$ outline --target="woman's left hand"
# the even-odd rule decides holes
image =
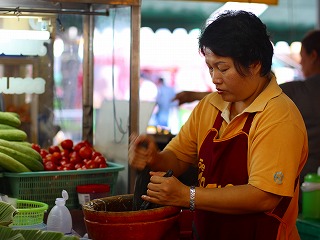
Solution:
[[[189,198],[190,196],[189,187],[180,182],[175,176],[169,177],[163,177],[164,172],[150,172],[151,177],[148,186],[147,195],[142,195],[142,199],[156,204],[163,205],[167,205],[185,207],[189,207]]]

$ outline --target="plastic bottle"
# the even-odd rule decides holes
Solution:
[[[61,232],[67,235],[68,234],[72,234],[72,220],[71,215],[69,210],[65,205],[67,199],[68,201],[68,195],[67,191],[63,190],[62,193],[62,198],[56,198],[55,204],[56,204],[51,210],[48,216],[47,223],[47,230],[50,231],[54,231]]]
[[[320,220],[320,168],[319,166],[317,173],[311,173],[307,174],[304,178],[304,181],[301,186],[302,194],[302,214],[304,218],[309,219],[315,219]]]

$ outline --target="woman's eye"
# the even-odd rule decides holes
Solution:
[[[220,72],[224,72],[228,70],[227,68],[222,68],[224,69],[219,69]]]
[[[218,68],[218,66],[215,70],[213,67],[208,67],[210,73],[211,73],[215,71],[217,71],[222,72],[222,73],[227,71],[229,69],[227,68]]]

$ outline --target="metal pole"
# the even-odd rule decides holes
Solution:
[[[139,134],[139,107],[140,109],[139,102],[139,92],[140,70],[140,37],[141,15],[141,10],[140,6],[132,6],[131,11],[131,60],[130,90],[129,111],[129,135],[134,132]],[[136,171],[128,167],[128,190],[129,194],[134,192],[134,187],[136,175]]]
[[[84,40],[84,47],[83,70],[83,83],[82,87],[83,87],[82,91],[83,99],[83,123],[82,136],[83,140],[88,140],[93,145],[93,84],[94,80],[93,71],[94,66],[93,65],[93,43],[94,21],[94,16],[90,15],[88,16],[84,16],[84,34],[83,32]]]

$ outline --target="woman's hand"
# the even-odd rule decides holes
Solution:
[[[129,165],[134,168],[138,170],[142,170],[147,166],[152,165],[152,164],[155,160],[156,156],[158,152],[158,148],[156,143],[154,139],[150,136],[146,135],[142,135],[132,134],[130,137],[130,142],[128,155],[129,159]]]
[[[156,204],[165,205],[177,206],[184,207],[189,207],[189,187],[183,184],[174,176],[170,177],[162,177],[166,172],[150,172],[151,177],[148,186],[147,195],[142,195],[142,199]]]

